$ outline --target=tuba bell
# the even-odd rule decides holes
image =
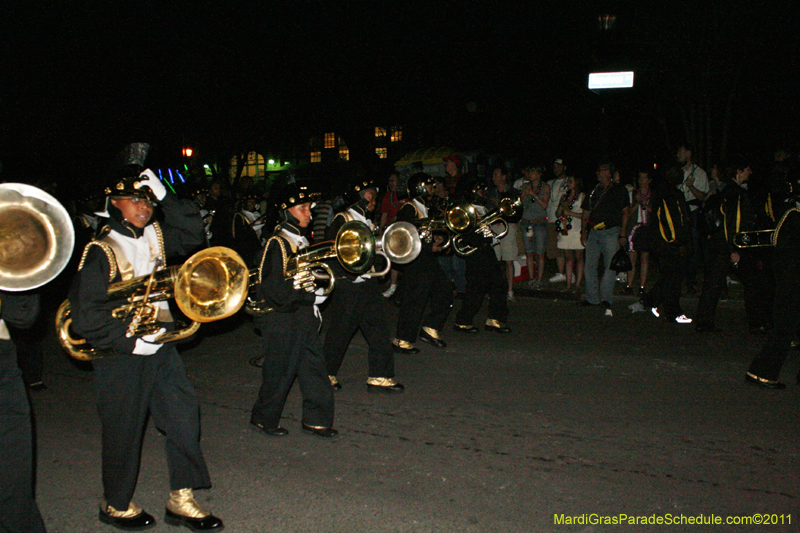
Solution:
[[[506,219],[512,218],[518,215],[522,205],[521,199],[517,196],[512,198],[503,198],[500,202],[498,208],[488,213],[479,219],[475,225],[473,233],[485,234],[491,232],[495,238],[499,239],[506,235],[508,231],[508,223]],[[461,256],[469,255],[477,251],[478,248],[471,246],[464,242],[465,234],[455,236],[452,243],[454,251]],[[502,224],[503,228],[498,234],[490,227],[496,223]]]
[[[422,240],[428,243],[432,242],[435,233],[443,234],[447,234],[447,239],[442,249],[448,248],[451,244],[454,235],[461,235],[470,232],[476,223],[478,216],[474,207],[468,203],[464,202],[455,204],[446,209],[445,214],[440,218],[432,218],[419,219],[413,222],[419,229],[419,235]]]
[[[0,289],[8,291],[23,291],[40,287],[55,278],[64,268],[70,260],[75,241],[73,224],[66,210],[54,197],[42,190],[29,185],[17,183],[0,184]]]
[[[403,264],[407,264],[415,260],[421,251],[421,239],[417,227],[409,222],[399,221],[388,226],[385,230],[377,244],[378,250],[384,254],[391,263]]]
[[[188,327],[175,331],[163,333],[154,342],[165,343],[184,339],[195,333],[201,324],[226,318],[236,313],[246,301],[249,274],[246,264],[235,251],[224,247],[213,247],[196,252],[182,265],[154,271],[149,275],[109,284],[107,293],[109,300],[122,302],[112,312],[113,318],[121,320],[131,320],[128,330],[128,335],[137,337],[154,333],[162,327],[157,318],[159,308],[152,303],[174,298],[177,306],[192,322]],[[65,300],[61,305],[56,316],[56,328],[61,345],[73,358],[84,361],[97,359],[115,353],[111,350],[90,346],[86,340],[74,335],[70,328],[72,322],[69,301]]]

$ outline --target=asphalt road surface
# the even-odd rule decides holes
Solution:
[[[443,334],[449,346],[439,350],[419,342],[421,354],[396,357],[397,379],[407,387],[401,395],[375,395],[366,393],[366,345],[360,333],[355,336],[339,377],[344,389],[336,394],[336,438],[326,440],[300,432],[300,386],[292,388],[282,422],[291,432],[286,438],[270,438],[252,431],[247,421],[260,381],[258,340],[247,318],[237,317],[201,327],[201,338],[180,348],[201,403],[204,450],[215,487],[197,492],[198,500],[224,520],[228,532],[413,532],[788,531],[800,531],[797,358],[792,354],[781,378],[790,385],[785,391],[768,391],[744,385],[744,373],[761,340],[748,334],[740,299],[720,303],[718,333],[697,334],[691,326],[662,323],[648,313],[630,313],[631,297],[616,300],[613,318],[604,317],[600,308],[583,308],[554,294],[544,294],[511,302],[510,335],[485,331],[472,335],[452,331],[453,312]],[[94,404],[91,369],[68,359],[52,336],[45,339],[45,391],[32,393],[38,440],[37,498],[49,532],[68,533],[114,531],[96,520],[101,495],[100,432]],[[154,531],[180,531],[163,523],[163,508],[169,490],[161,435],[149,425],[135,501],[160,521]],[[723,523],[699,529],[689,521],[717,518]],[[630,525],[630,519],[667,523]],[[697,300],[684,300],[687,311],[693,311]],[[485,318],[485,306],[475,321],[480,326]],[[397,308],[387,303],[388,313],[397,314]],[[725,525],[728,519],[745,525]]]

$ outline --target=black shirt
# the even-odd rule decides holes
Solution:
[[[589,219],[589,223],[584,226],[587,231],[599,224],[603,223],[605,229],[622,225],[624,210],[630,206],[629,195],[627,189],[621,185],[616,183],[612,183],[607,187],[602,187],[602,185],[597,185],[589,195],[585,195],[581,208],[585,211],[590,211]]]

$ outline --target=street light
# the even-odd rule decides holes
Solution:
[[[184,157],[191,157],[193,153],[193,149],[189,147],[186,147],[182,149],[182,153]]]

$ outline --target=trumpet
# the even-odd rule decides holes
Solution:
[[[377,253],[375,237],[367,225],[358,221],[351,221],[344,224],[339,230],[335,240],[321,242],[303,249],[293,254],[284,254],[284,279],[302,278],[305,272],[311,272],[312,278],[311,283],[302,283],[299,287],[312,291],[316,280],[327,280],[328,284],[323,290],[322,295],[326,296],[332,292],[335,286],[335,276],[329,265],[325,261],[335,258],[345,270],[353,274],[361,275],[367,272],[372,266]],[[249,299],[244,310],[249,314],[258,316],[272,311],[267,302]],[[250,287],[260,282],[260,269],[255,269],[250,272]]]
[[[500,202],[498,208],[488,213],[479,219],[475,225],[473,233],[484,235],[490,234],[495,238],[500,239],[506,235],[509,227],[506,219],[515,217],[519,212],[522,207],[522,200],[518,197],[512,198],[503,198]],[[464,234],[455,236],[452,240],[452,245],[455,252],[462,256],[470,255],[479,249],[464,242],[466,235]],[[496,223],[501,224],[503,229],[498,233],[494,231],[491,226]]]
[[[126,335],[138,337],[156,332],[162,327],[159,322],[159,307],[153,304],[174,298],[177,306],[192,322],[187,328],[164,333],[155,339],[154,343],[166,343],[183,339],[195,333],[201,324],[226,318],[236,313],[246,300],[248,285],[248,268],[240,256],[232,249],[221,247],[213,247],[197,252],[182,265],[154,271],[149,275],[110,284],[107,291],[108,299],[126,302],[112,310],[112,317],[121,320],[131,319]],[[84,361],[94,360],[115,353],[112,349],[93,347],[84,339],[74,335],[70,328],[72,321],[69,301],[65,300],[56,313],[56,328],[61,345],[73,358]]]
[[[442,249],[446,249],[450,246],[453,239],[452,234],[460,235],[467,233],[474,227],[478,218],[476,210],[471,204],[465,202],[452,205],[445,212],[443,218],[435,218],[431,217],[414,221],[414,225],[419,228],[419,236],[421,240],[430,243],[433,239],[434,233],[447,234],[447,240]]]

